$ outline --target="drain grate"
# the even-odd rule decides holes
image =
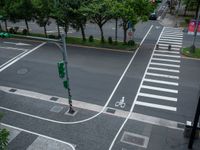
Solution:
[[[16,92],[18,90],[14,89],[11,89],[8,91],[12,92]]]
[[[64,107],[60,106],[53,106],[50,110],[51,112],[55,112],[58,113],[62,111]]]
[[[184,129],[185,127],[185,125],[183,124],[178,123],[177,126],[179,128],[180,128]]]
[[[55,97],[51,97],[50,100],[55,101],[56,101],[60,98]]]
[[[116,110],[115,109],[107,108],[106,112],[114,114]]]
[[[134,145],[140,147],[147,148],[148,142],[149,142],[149,138],[145,136],[140,135],[133,133],[128,132],[124,132],[124,133],[121,139],[121,142],[126,143],[132,145]]]

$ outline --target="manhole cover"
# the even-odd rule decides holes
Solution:
[[[57,97],[51,97],[50,100],[55,101],[59,100],[58,99]]]
[[[114,114],[116,110],[115,109],[107,108],[106,112]]]
[[[60,106],[55,106],[53,107],[52,107],[50,111],[52,112],[56,112],[57,113],[61,112],[64,107]]]
[[[27,68],[22,68],[18,70],[17,73],[18,74],[25,74],[29,71],[28,70]]]
[[[14,89],[11,89],[8,91],[12,92],[16,92],[18,90]]]
[[[121,139],[121,142],[126,143],[132,145],[138,146],[140,147],[147,148],[148,142],[149,142],[149,138],[145,136],[140,135],[128,132],[124,132],[124,133]]]

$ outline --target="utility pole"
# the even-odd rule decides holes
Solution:
[[[196,38],[198,25],[199,21],[200,13],[198,13],[198,16],[196,20],[195,30],[194,33],[192,45],[190,50],[192,54],[193,53],[195,52],[195,47],[196,49],[195,44]],[[199,1],[200,1],[200,0],[199,0]]]
[[[63,60],[65,65],[64,64],[65,68],[65,73],[66,81],[63,81],[65,82],[63,83],[67,85],[65,86],[67,89],[68,95],[69,109],[68,113],[73,114],[75,112],[72,107],[72,101],[71,90],[69,85],[69,81],[68,68],[67,56],[66,41],[66,35],[64,34],[61,35],[63,47],[63,54],[62,52],[63,56]]]
[[[200,95],[199,97],[198,104],[196,110],[195,117],[193,123],[192,130],[189,141],[188,148],[188,149],[192,149],[194,141],[195,136],[195,132],[196,132],[199,119],[200,113]]]

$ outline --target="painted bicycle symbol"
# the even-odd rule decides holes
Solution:
[[[121,97],[123,98],[121,100],[116,102],[115,105],[115,107],[119,107],[124,108],[126,105],[127,104],[123,101],[125,101],[125,97]]]

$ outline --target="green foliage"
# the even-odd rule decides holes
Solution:
[[[6,150],[7,149],[8,141],[9,131],[5,129],[0,129],[0,150]],[[4,116],[2,115],[4,114],[0,113],[0,119]]]
[[[135,45],[135,41],[133,40],[129,40],[128,43],[129,46],[134,46]]]
[[[9,131],[5,129],[0,129],[0,150],[6,150],[8,143],[8,141]]]
[[[92,35],[90,35],[88,40],[90,41],[88,42],[94,42],[94,39]]]
[[[23,35],[27,35],[28,34],[28,30],[27,29],[23,29],[22,32]]]
[[[109,36],[108,39],[108,43],[111,44],[113,43],[113,41],[111,36]]]

